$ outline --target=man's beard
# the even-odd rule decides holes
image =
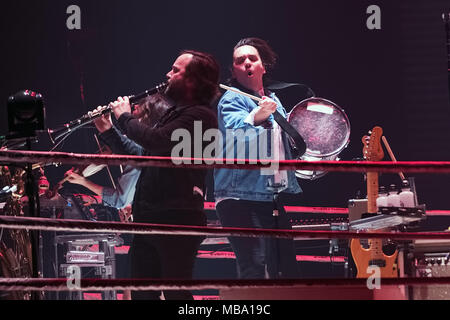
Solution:
[[[185,84],[184,79],[180,79],[178,80],[170,81],[169,85],[165,91],[165,95],[175,102],[180,102],[184,100],[186,96],[186,92],[187,90]]]

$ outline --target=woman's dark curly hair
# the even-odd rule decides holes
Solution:
[[[139,116],[140,121],[148,126],[153,127],[167,110],[171,108],[171,104],[166,100],[164,96],[158,93],[144,98],[136,103],[142,110]]]

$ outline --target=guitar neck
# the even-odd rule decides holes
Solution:
[[[378,209],[377,208],[376,200],[378,196],[378,173],[376,172],[368,172],[367,175],[367,189],[368,209],[368,213],[377,213]]]

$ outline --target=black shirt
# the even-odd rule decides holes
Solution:
[[[172,209],[203,210],[204,199],[198,191],[205,192],[205,185],[206,169],[184,168],[175,168],[143,167],[136,187],[136,191],[133,203],[133,214],[135,222],[157,222],[162,223],[165,221],[155,213]],[[203,151],[208,142],[203,142],[202,138],[205,131],[212,128],[217,128],[217,117],[210,107],[199,105],[180,107],[169,109],[167,112],[153,128],[141,123],[129,113],[122,114],[118,120],[118,126],[122,133],[145,149],[145,156],[161,156],[170,157],[173,149],[181,141],[171,141],[172,133],[177,129],[184,129],[190,134],[191,154],[184,154],[183,157],[193,157],[194,143],[201,143]],[[109,145],[114,153],[122,154],[127,153],[127,145],[124,140],[119,138],[117,131],[113,128],[100,135],[103,141]],[[201,137],[195,136],[200,141],[194,141],[194,122],[201,126]]]

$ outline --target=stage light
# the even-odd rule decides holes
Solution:
[[[17,136],[24,137],[34,136],[37,131],[45,129],[45,109],[42,95],[30,90],[23,90],[9,97],[7,105],[9,130],[10,134]]]

